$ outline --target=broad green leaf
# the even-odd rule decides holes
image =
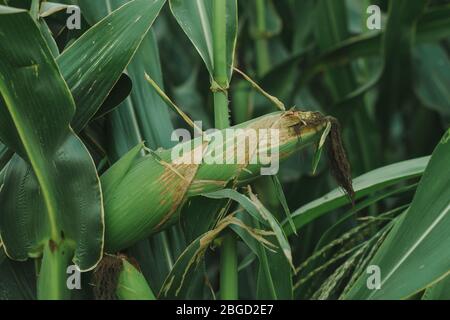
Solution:
[[[123,73],[114,87],[108,95],[106,99],[102,104],[95,115],[95,118],[99,118],[111,112],[116,108],[130,95],[133,85],[133,84],[129,76]]]
[[[0,300],[30,300],[36,298],[35,273],[33,261],[31,261],[24,263],[15,262],[8,259],[5,254],[0,243]]]
[[[122,156],[130,149],[143,141],[153,149],[160,147],[172,147],[170,139],[173,128],[167,106],[145,80],[144,73],[149,74],[163,89],[163,82],[157,42],[151,29],[144,37],[126,70],[133,83],[133,87],[130,96],[115,110],[107,116],[108,129],[110,133],[108,152],[109,159],[114,162]],[[168,244],[167,236],[165,232],[156,235],[150,239],[145,239],[129,248],[130,253],[137,259],[144,275],[154,289],[159,290],[163,280],[173,266],[172,251]],[[114,10],[127,2],[127,0],[102,1],[80,1],[79,5],[91,23],[96,23]],[[136,160],[143,151],[139,149]]]
[[[119,77],[122,71],[134,53],[142,38],[148,30],[165,1],[156,1],[152,2],[138,0],[123,7],[91,29],[71,46],[58,58],[58,62],[79,106],[73,125],[79,131],[98,109]],[[106,32],[117,32],[117,36],[113,37],[109,34],[102,41],[98,41],[98,35]],[[128,19],[134,19],[135,23],[130,24]],[[122,46],[123,50],[117,50],[117,46]],[[99,72],[103,69],[111,73]],[[82,52],[84,57],[79,59]]]
[[[351,62],[357,58],[378,55],[380,51],[383,36],[383,32],[370,32],[354,36],[341,42],[334,47],[328,50],[318,57],[317,60],[308,66],[305,72],[305,77],[309,78],[314,74],[327,68]],[[450,5],[443,5],[427,11],[422,15],[417,24],[416,42],[420,44],[437,42],[450,36]]]
[[[98,0],[94,1],[88,0],[76,0],[81,10],[84,17],[91,26],[96,24],[107,16],[113,11],[127,2],[127,0]]]
[[[274,190],[279,201],[282,207],[288,221],[293,231],[296,235],[296,231],[295,226],[293,222],[292,217],[286,198],[283,190],[282,185],[277,175],[273,175],[272,177],[271,175],[273,186],[274,184]]]
[[[429,160],[429,156],[416,159],[404,161],[376,169],[360,176],[353,180],[353,187],[355,191],[356,200],[369,194],[395,184],[401,181],[417,177],[422,174]],[[330,212],[335,209],[349,204],[348,198],[341,189],[335,189],[324,196],[309,203],[301,207],[292,213],[292,217],[297,230],[298,230],[325,214]],[[291,229],[288,225],[288,221],[284,221],[282,226],[288,236],[292,234]]]
[[[256,235],[256,231],[243,224],[242,220],[230,215],[220,221],[215,228],[201,235],[190,243],[178,258],[169,274],[166,278],[160,291],[158,297],[164,299],[169,299],[182,298],[189,295],[190,287],[195,285],[191,282],[197,279],[198,272],[202,272],[201,264],[204,259],[205,254],[207,250],[220,235],[229,227],[238,226],[247,239],[257,236],[260,240],[265,235]],[[282,252],[282,257],[287,261]]]
[[[202,58],[212,78],[214,77],[216,64],[214,57],[214,32],[213,27],[214,23],[213,18],[214,1],[202,0],[185,1],[181,0],[169,0],[171,10],[177,21],[197,50]],[[236,44],[237,32],[237,5],[236,0],[226,0],[226,11],[221,13],[226,17],[226,60],[228,81],[231,80],[232,69],[234,65],[234,52]]]
[[[340,217],[340,219],[322,234],[320,239],[317,243],[315,251],[317,251],[328,243],[332,242],[334,239],[338,238],[340,233],[343,233],[343,230],[347,230],[351,226],[351,222],[355,217],[355,215],[361,212],[365,209],[377,203],[388,199],[392,197],[397,197],[407,192],[414,191],[418,184],[413,183],[408,185],[396,188],[393,190],[382,190],[368,197],[353,207]],[[401,213],[410,205],[402,205],[390,211],[391,214],[397,213]],[[380,214],[378,212],[378,217]]]
[[[131,78],[133,85],[129,99],[122,104],[122,109],[129,109],[115,112],[110,118],[113,127],[111,131],[114,136],[114,141],[119,140],[124,140],[124,134],[120,127],[124,122],[127,114],[131,114],[134,119],[132,125],[141,133],[139,135],[133,134],[130,142],[120,144],[128,147],[120,151],[117,149],[118,156],[129,150],[129,146],[133,146],[143,140],[145,140],[148,146],[154,149],[161,147],[169,148],[173,145],[170,139],[171,133],[173,129],[169,115],[168,108],[158,95],[148,84],[144,77],[145,73],[149,74],[158,84],[162,88],[164,89],[158,49],[155,37],[152,31],[149,31],[143,38],[127,67],[127,75]],[[100,0],[96,1],[82,0],[78,3],[90,23],[94,24],[100,21],[114,10],[127,3],[127,0],[116,0],[112,1]],[[130,128],[131,124],[129,124],[125,127]]]
[[[450,36],[450,5],[449,3],[441,5],[433,6],[433,7],[425,11],[419,19],[417,26],[417,43],[434,42],[438,42]]]
[[[446,277],[430,287],[425,290],[425,292],[422,297],[422,300],[450,300],[450,275],[447,275]]]
[[[260,80],[258,85],[273,96],[284,102],[285,101],[289,101],[296,89],[296,79],[299,75],[299,68],[298,66],[311,50],[308,49],[289,56],[281,61],[270,66],[270,70],[268,70]],[[255,107],[258,111],[258,113],[266,113],[275,110],[274,104],[265,97],[258,93],[255,97]]]
[[[268,249],[258,240],[239,225],[232,225],[231,227],[245,243],[256,255],[259,261],[259,265],[257,279],[257,290],[256,295],[258,299],[292,299],[292,271],[288,261],[280,248],[274,248]],[[260,225],[254,218],[243,214],[239,214],[235,217],[243,222],[243,224],[248,227],[259,229]],[[273,236],[266,238],[269,242],[274,243],[277,239]]]
[[[383,34],[382,42],[383,70],[383,74],[380,80],[380,93],[376,105],[377,119],[381,126],[382,132],[387,132],[388,126],[392,120],[385,115],[402,107],[404,101],[408,99],[410,94],[412,74],[412,50],[415,39],[416,27],[419,19],[426,6],[427,0],[421,0],[412,1],[403,0],[389,2],[389,14],[385,32]],[[386,138],[390,136],[385,134]]]
[[[52,33],[49,27],[44,19],[39,19],[38,22],[40,30],[42,35],[45,39],[47,44],[49,47],[54,58],[56,58],[59,54],[59,49],[56,42],[52,36]]]
[[[24,260],[31,256],[39,256],[44,246],[66,242],[74,254],[74,261],[83,271],[93,268],[101,257],[103,246],[103,235],[104,231],[102,199],[99,181],[93,161],[83,144],[70,128],[70,123],[75,111],[75,104],[68,88],[62,77],[49,49],[36,24],[27,11],[9,8],[0,6],[0,49],[4,57],[0,62],[0,92],[3,98],[0,102],[0,136],[4,143],[14,150],[31,165],[32,170],[17,154],[9,165],[5,178],[5,184],[0,195],[0,204],[2,211],[0,218],[0,229],[6,252],[11,257],[18,260]]]
[[[368,113],[366,102],[360,95],[358,97],[347,102],[348,108],[352,109],[351,114],[347,113],[339,119],[343,124],[345,120],[349,122],[348,129],[355,134],[347,136],[345,141],[355,147],[350,150],[349,159],[352,164],[352,172],[358,174],[365,172],[375,167],[378,161],[376,149],[378,145],[377,138],[373,133],[375,130],[375,125]],[[347,25],[347,13],[345,1],[319,0],[317,6],[315,13],[318,26],[316,30],[316,40],[321,52],[325,52],[329,50],[350,37],[350,35]],[[357,73],[349,66],[341,66],[328,70],[325,74],[325,80],[334,104],[344,99],[353,92],[360,86],[357,81]],[[331,108],[327,112],[332,113]],[[335,113],[339,110],[333,110]]]
[[[221,220],[215,229],[209,231],[203,234],[191,242],[189,245],[178,258],[169,274],[166,278],[162,287],[158,295],[158,298],[167,299],[174,299],[183,295],[180,295],[185,292],[190,285],[190,281],[193,279],[195,270],[199,268],[199,264],[202,260],[206,251],[212,243],[233,221],[233,219],[227,216],[225,219]]]
[[[161,147],[166,148],[172,147],[174,143],[170,140],[173,129],[174,129],[170,118],[169,109],[162,99],[149,85],[144,76],[144,73],[149,74],[158,84],[162,88],[164,88],[158,49],[155,37],[151,30],[144,38],[133,59],[126,70],[133,82],[133,88],[130,96],[129,101],[135,113],[138,126],[143,138],[151,149],[156,149]]]
[[[173,128],[167,106],[145,80],[144,73],[149,74],[163,89],[163,83],[158,48],[154,34],[151,29],[144,37],[126,70],[128,76],[132,79],[133,85],[130,96],[115,110],[107,116],[108,131],[110,134],[108,150],[109,159],[114,162],[126,153],[137,144],[145,141],[148,146],[154,149],[161,147],[169,148],[172,143],[170,139]],[[163,280],[173,266],[172,250],[168,245],[167,235],[161,232],[150,239],[145,239],[129,248],[130,253],[137,259],[144,275],[154,289],[159,290]],[[117,0],[111,1],[99,0],[97,1],[79,1],[80,6],[88,21],[93,24],[98,22],[114,10],[127,2],[127,0]],[[136,160],[143,151],[140,147],[136,154]],[[108,186],[113,186],[117,183],[109,183]]]
[[[450,86],[450,61],[445,49],[437,44],[422,44],[424,45],[419,45],[414,48],[414,86],[416,94],[424,104],[426,106],[437,111],[443,115],[450,115],[450,93],[448,89]]]
[[[165,2],[165,0],[135,0],[125,4],[91,28],[65,50],[57,59],[61,72],[71,91],[77,107],[76,113],[72,122],[72,126],[76,132],[82,129],[94,115],[100,107],[132,58]]]
[[[250,214],[261,223],[270,227],[273,231],[283,253],[292,266],[292,255],[290,246],[285,234],[277,220],[273,216],[263,205],[254,194],[250,193],[250,198],[232,189],[224,189],[219,191],[203,194],[204,197],[215,199],[231,199],[237,202]]]
[[[264,247],[260,244],[258,244],[259,250],[264,251],[264,253],[260,252],[260,256],[262,257],[264,265],[260,264],[258,272],[256,298],[260,300],[270,299],[283,300],[291,300],[293,296],[292,270],[289,262],[283,254],[282,250],[279,248],[273,252]],[[270,275],[275,275],[272,279],[268,274],[270,271]],[[276,295],[273,294],[276,290]]]
[[[449,170],[450,156],[450,131],[449,129],[436,148],[424,173],[410,207],[402,218],[396,224],[370,263],[370,265],[378,265],[381,271],[381,288],[377,290],[369,290],[366,285],[367,273],[361,276],[345,298],[351,299],[404,299],[422,290],[447,275],[450,270],[450,256],[448,252],[450,245],[450,235],[448,231],[450,227],[450,174]]]
[[[0,143],[0,172],[3,170],[11,158],[13,154],[14,153],[7,148],[7,147]],[[1,184],[1,177],[0,179],[0,186]]]
[[[214,228],[217,223],[221,213],[223,213],[223,209],[227,202],[210,199],[199,196],[188,199],[181,210],[180,217],[180,222],[183,228],[184,234],[188,242],[194,240],[199,236]],[[204,215],[206,211],[208,214]]]

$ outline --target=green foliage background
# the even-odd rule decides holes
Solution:
[[[212,0],[129,1],[123,0],[66,0],[43,4],[39,12],[32,0],[0,0],[0,5],[31,10],[11,18],[4,6],[0,9],[0,49],[0,142],[0,231],[4,242],[14,243],[14,254],[0,255],[0,299],[70,298],[93,299],[91,275],[103,248],[98,225],[101,214],[88,215],[82,202],[105,190],[105,172],[143,140],[150,149],[172,148],[171,130],[187,126],[167,105],[143,77],[146,72],[186,114],[209,128],[217,127],[222,92],[210,92],[211,85],[227,89],[231,126],[276,111],[275,105],[232,69],[232,64],[246,73],[266,91],[290,107],[332,115],[340,121],[353,175],[357,201],[354,208],[330,176],[325,158],[320,161],[316,172],[312,174],[313,150],[300,151],[283,163],[276,180],[263,177],[251,183],[258,201],[239,188],[191,198],[181,209],[180,218],[170,227],[122,251],[137,262],[145,279],[139,278],[158,298],[195,299],[235,298],[250,299],[450,299],[450,208],[450,89],[450,2],[434,0],[275,0],[226,0],[223,31],[214,24],[218,20]],[[56,194],[53,204],[65,204],[65,208],[55,207],[58,225],[65,225],[65,237],[74,242],[75,261],[83,270],[83,289],[52,297],[39,267],[42,253],[32,250],[52,231],[46,217],[33,213],[46,206],[39,198],[27,198],[25,208],[17,188],[46,191],[41,181],[47,181],[48,194]],[[48,51],[42,64],[52,71],[24,87],[16,101],[10,94],[8,80],[21,79],[20,64],[23,55],[32,60],[40,45]],[[67,30],[65,8],[55,4],[78,4],[82,13],[82,30]],[[52,128],[47,118],[27,118],[32,111],[45,106],[49,120],[55,107],[63,105],[67,112]],[[382,10],[382,30],[367,30],[367,6],[377,4]],[[368,290],[366,267],[374,264],[381,267],[382,289]],[[271,250],[243,226],[274,231],[267,239],[278,247]],[[26,187],[13,185],[11,174],[36,174],[38,182],[27,180]],[[219,229],[227,213],[234,212],[242,225],[235,224]],[[43,151],[33,148],[40,145],[31,132],[38,132],[49,144]],[[222,56],[208,46],[208,39],[226,48]],[[290,267],[284,246],[286,238],[294,267]],[[271,217],[266,225],[256,218],[264,212]],[[231,241],[231,258],[224,253],[227,241]],[[209,28],[202,23],[201,14],[208,16]],[[93,228],[90,232],[83,229],[83,220]],[[203,236],[214,234],[205,245]],[[122,298],[141,298],[118,293]],[[65,196],[57,190],[66,186]],[[45,42],[34,42],[41,35]]]

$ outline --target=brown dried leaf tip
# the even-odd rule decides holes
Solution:
[[[329,138],[327,142],[327,151],[329,164],[331,172],[337,183],[345,190],[349,197],[351,201],[353,206],[355,205],[355,194],[352,183],[351,170],[350,164],[347,157],[346,152],[343,145],[341,133],[341,127],[337,119],[333,117],[325,117],[331,124],[331,130],[329,134]]]

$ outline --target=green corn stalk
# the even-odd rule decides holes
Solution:
[[[199,150],[215,150],[216,156],[226,159],[225,155],[236,154],[239,144],[231,144],[216,138],[208,142],[203,141],[203,137],[198,137],[190,141],[182,143],[171,149],[152,152],[143,157],[138,156],[144,146],[140,145],[129,152],[101,177],[104,195],[105,217],[105,248],[107,252],[113,253],[128,247],[134,243],[169,226],[178,219],[181,208],[188,198],[222,189],[231,184],[238,186],[249,182],[260,175],[260,169],[264,166],[261,162],[242,164],[212,164],[205,162],[188,164],[178,163],[171,156],[176,147],[180,157],[191,157],[199,154]],[[266,151],[273,157],[278,156],[280,160],[287,158],[298,150],[319,143],[329,123],[335,123],[334,119],[315,112],[288,111],[272,113],[233,127],[231,129],[252,129],[256,130],[270,128],[279,130],[279,143],[268,143]],[[340,143],[331,130],[331,135],[334,141],[329,141],[329,150],[332,158],[340,162],[346,162],[345,154],[339,148]],[[342,176],[348,176],[349,167],[340,163],[333,166],[341,176],[337,175],[338,182],[342,182]],[[250,159],[253,154],[262,150],[245,148],[245,159]],[[245,135],[246,131],[242,130],[235,135]],[[263,138],[258,135],[258,143]],[[348,186],[343,182],[344,187],[349,190]],[[225,129],[220,132],[225,136]],[[332,126],[338,130],[337,125]]]
[[[42,262],[40,269],[40,273],[38,276],[37,296],[39,300],[49,300],[70,299],[71,293],[69,289],[67,288],[66,283],[67,276],[66,271],[67,266],[69,265],[73,255],[73,250],[64,241],[58,246],[52,239],[44,247]]]
[[[226,49],[227,42],[226,15],[222,14],[226,11],[226,0],[214,0],[213,5],[213,43],[214,65],[214,80],[218,88],[214,89],[214,108],[215,126],[219,129],[223,129],[230,126],[228,102],[228,89],[229,85],[227,72],[228,68],[227,62]],[[236,250],[236,241],[232,234],[226,234],[224,242],[221,250],[220,283],[221,299],[238,299],[237,253]]]

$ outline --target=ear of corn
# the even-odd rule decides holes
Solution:
[[[156,299],[153,293],[147,283],[142,273],[135,268],[132,264],[125,260],[123,260],[123,268],[120,274],[116,291],[117,296],[121,300],[154,300]]]
[[[180,208],[187,198],[222,189],[231,183],[237,185],[247,182],[260,175],[260,170],[264,165],[258,161],[254,164],[211,164],[203,162],[198,164],[178,164],[175,159],[171,159],[173,149],[153,152],[142,158],[138,158],[140,146],[131,151],[101,177],[104,190],[106,234],[105,242],[107,251],[114,252],[122,249],[145,237],[162,229],[177,219]],[[330,119],[318,113],[295,111],[273,113],[233,127],[233,129],[279,129],[279,141],[268,144],[271,156],[283,159],[308,146],[317,144],[321,138]],[[219,150],[220,156],[235,153],[237,144],[232,145],[219,140],[214,140],[202,145],[202,138],[199,137],[176,147],[184,150],[180,155],[192,160],[199,147],[203,147],[206,153],[210,150]],[[246,159],[250,159],[254,153],[260,150],[246,148]],[[126,192],[127,197],[118,196]]]

